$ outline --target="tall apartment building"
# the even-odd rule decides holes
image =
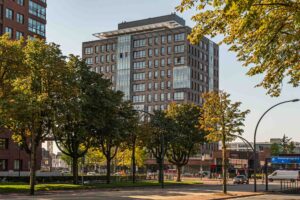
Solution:
[[[5,33],[9,33],[10,37],[13,39],[18,39],[22,36],[26,38],[36,36],[40,38],[46,38],[46,0],[0,0],[0,35]]]
[[[137,109],[144,110],[150,112],[154,110],[165,109],[170,102],[185,103],[194,103],[201,106],[202,100],[199,94],[213,90],[218,90],[219,86],[219,46],[206,38],[203,38],[199,44],[195,45],[190,44],[187,37],[192,29],[185,25],[184,20],[175,14],[152,18],[129,22],[123,22],[118,25],[118,30],[93,34],[99,39],[94,41],[84,42],[82,51],[83,57],[92,70],[98,73],[102,73],[105,77],[111,80],[114,89],[122,91],[125,94],[124,99],[132,101]]]
[[[7,33],[9,34],[11,39],[18,39],[22,36],[26,38],[36,36],[40,38],[45,38],[46,36],[46,0],[0,0],[0,35]],[[0,175],[16,175],[22,171],[29,171],[29,163],[30,159],[27,153],[21,149],[15,144],[11,138],[11,134],[9,130],[0,127]],[[37,169],[40,169],[41,159],[42,154],[41,153],[42,149],[39,146],[37,157]]]

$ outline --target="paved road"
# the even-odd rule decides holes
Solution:
[[[236,198],[236,200],[298,200],[300,199],[300,195],[263,195],[259,196],[255,196],[242,198]]]
[[[162,189],[158,187],[115,189],[90,190],[88,191],[60,191],[48,193],[44,193],[37,195],[34,199],[37,200],[99,200],[134,200],[138,199],[145,200],[186,200],[203,199],[201,200],[218,198],[222,197],[221,192],[222,187],[219,185],[200,185],[196,186],[187,186],[169,187]],[[241,193],[246,194],[250,194],[253,190],[253,185],[228,185],[228,191],[233,194]],[[22,200],[33,199],[33,198],[26,196],[13,195],[1,196],[0,194],[0,199],[11,199]],[[279,185],[274,183],[270,186],[271,190],[279,189]],[[259,191],[264,189],[263,185],[259,185],[258,187]],[[267,198],[265,199],[270,200],[274,198]],[[263,196],[255,198],[263,198]],[[254,197],[246,199],[254,199]]]

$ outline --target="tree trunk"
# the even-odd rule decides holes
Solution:
[[[35,191],[35,187],[36,171],[36,146],[34,137],[32,135],[31,143],[31,147],[30,164],[30,195],[34,195]]]
[[[162,183],[163,177],[162,179],[163,173],[162,172],[163,168],[162,163],[162,159],[159,159],[158,162],[159,171],[158,180],[159,183]]]
[[[135,150],[135,141],[133,142],[132,151],[132,182],[135,183],[136,181],[136,165]]]
[[[78,159],[77,157],[73,157],[72,160],[72,165],[73,179],[73,184],[78,184]]]
[[[176,182],[181,182],[181,177],[182,167],[181,166],[177,166],[177,177]]]
[[[111,167],[111,160],[107,158],[107,167],[106,182],[107,184],[111,184],[110,183],[111,179],[110,181]]]
[[[222,142],[222,164],[223,180],[223,193],[226,194],[227,194],[227,163],[226,148],[226,142],[225,137],[223,137]]]

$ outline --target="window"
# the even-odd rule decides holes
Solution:
[[[144,39],[140,39],[142,40],[135,40],[134,43],[134,47],[141,47],[146,46],[146,40]]]
[[[148,73],[148,78],[151,79],[152,77],[152,72],[150,70]]]
[[[134,103],[138,103],[145,102],[145,95],[136,95],[138,96],[133,96],[133,101]]]
[[[24,0],[17,0],[17,2],[16,0],[17,4],[22,5],[20,6],[24,6]]]
[[[158,82],[154,83],[154,89],[157,90],[158,90],[158,83],[156,83]]]
[[[148,63],[148,67],[151,68],[152,68],[152,60],[149,60]]]
[[[5,27],[5,33],[9,33],[8,34],[11,39],[13,36],[13,29],[9,27]]]
[[[152,88],[152,83],[148,83],[148,89],[151,90]]]
[[[162,35],[164,36],[161,36],[161,42],[164,43],[166,42],[166,36]]]
[[[86,58],[86,64],[91,65],[89,64],[93,64],[93,58]]]
[[[30,18],[29,17],[28,26],[28,30],[39,35],[44,36],[45,36],[45,24],[43,24],[37,21]]]
[[[3,150],[8,149],[8,139],[6,138],[0,138],[0,150]]]
[[[155,37],[155,44],[158,44],[159,42],[159,38],[157,37]]]
[[[13,20],[13,10],[12,10],[8,8],[6,8],[6,14],[5,15],[7,19],[9,19]]]
[[[184,57],[176,57],[174,60],[174,64],[177,65],[185,64],[184,63]]]
[[[154,51],[155,51],[155,56],[158,56],[159,55],[159,51],[156,47]]]
[[[106,62],[110,62],[110,55],[106,55]]]
[[[134,58],[141,58],[146,57],[146,53],[145,50],[141,50],[143,51],[135,51],[134,54]]]
[[[161,66],[164,67],[165,65],[165,59],[162,59],[161,62]]]
[[[1,159],[0,162],[0,171],[6,171],[7,169],[7,160]]]
[[[94,53],[93,52],[93,48],[92,47],[89,47],[85,48],[85,53],[86,55]]]
[[[167,100],[171,100],[171,93],[167,93]]]
[[[104,45],[102,45],[101,48],[101,52],[104,52],[106,50],[106,46]]]
[[[157,67],[158,67],[159,63],[159,62],[160,61],[156,60],[153,62],[155,63],[154,66]]]
[[[148,56],[150,56],[150,58],[153,54],[153,53],[152,49],[149,49],[148,52]]]
[[[114,52],[116,48],[116,44],[112,44],[112,49]]]
[[[106,51],[110,51],[111,50],[111,46],[112,45],[108,44],[106,46]]]
[[[161,77],[164,77],[165,75],[165,71],[163,69],[160,74]]]
[[[168,46],[167,53],[170,54],[172,53],[172,47],[170,46]]]
[[[177,53],[184,53],[184,45],[178,45],[174,47],[174,52]]]
[[[152,95],[150,93],[148,96],[148,102],[151,102],[152,100]]]
[[[145,73],[135,73],[133,77],[133,78],[135,81],[140,80],[145,80]]]
[[[174,95],[174,100],[184,100],[184,92],[175,92]]]
[[[148,45],[152,45],[153,41],[152,38],[148,38]]]
[[[145,61],[141,61],[143,62],[134,62],[133,67],[135,69],[141,69],[145,68],[146,64]]]
[[[174,35],[174,39],[175,43],[177,41],[183,41],[185,38],[185,34],[183,33],[179,33],[181,34],[176,34]]]
[[[158,94],[154,94],[154,101],[158,101]]]
[[[167,88],[171,88],[171,81],[168,81],[167,84]]]
[[[154,78],[157,78],[158,76],[158,71],[155,71],[154,76]]]
[[[20,14],[21,13],[17,13],[17,19],[16,19],[18,23],[23,24],[24,24],[24,15]]]
[[[161,50],[161,54],[164,55],[165,53],[165,47],[162,47]]]
[[[104,60],[105,60],[103,55],[101,56],[100,57],[100,62],[102,62],[103,64]]]
[[[167,70],[167,76],[170,77],[171,77],[171,70]]]
[[[172,64],[172,59],[170,58],[167,59],[167,64],[170,65]]]
[[[46,8],[30,0],[29,3],[29,13],[45,20],[46,18]]]
[[[22,168],[22,160],[14,160],[14,170],[21,170]]]
[[[160,97],[162,102],[163,101],[165,100],[165,94],[163,92]]]
[[[168,43],[170,43],[172,42],[172,35],[168,35],[168,39],[167,37]]]
[[[17,40],[22,39],[20,38],[24,36],[24,34],[22,32],[16,31],[16,38]]]
[[[134,92],[138,92],[145,91],[145,84],[136,84],[134,85],[133,86],[133,90]]]
[[[163,82],[161,82],[161,89],[162,91],[165,87],[165,83]]]

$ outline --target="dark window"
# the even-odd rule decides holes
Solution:
[[[7,164],[8,164],[7,160],[1,159],[0,160],[0,171],[6,171],[7,169]]]
[[[0,138],[0,150],[3,150],[8,149],[8,139],[6,138]]]
[[[24,15],[20,14],[21,13],[17,13],[17,19],[16,19],[18,23],[23,24],[24,24]]]

